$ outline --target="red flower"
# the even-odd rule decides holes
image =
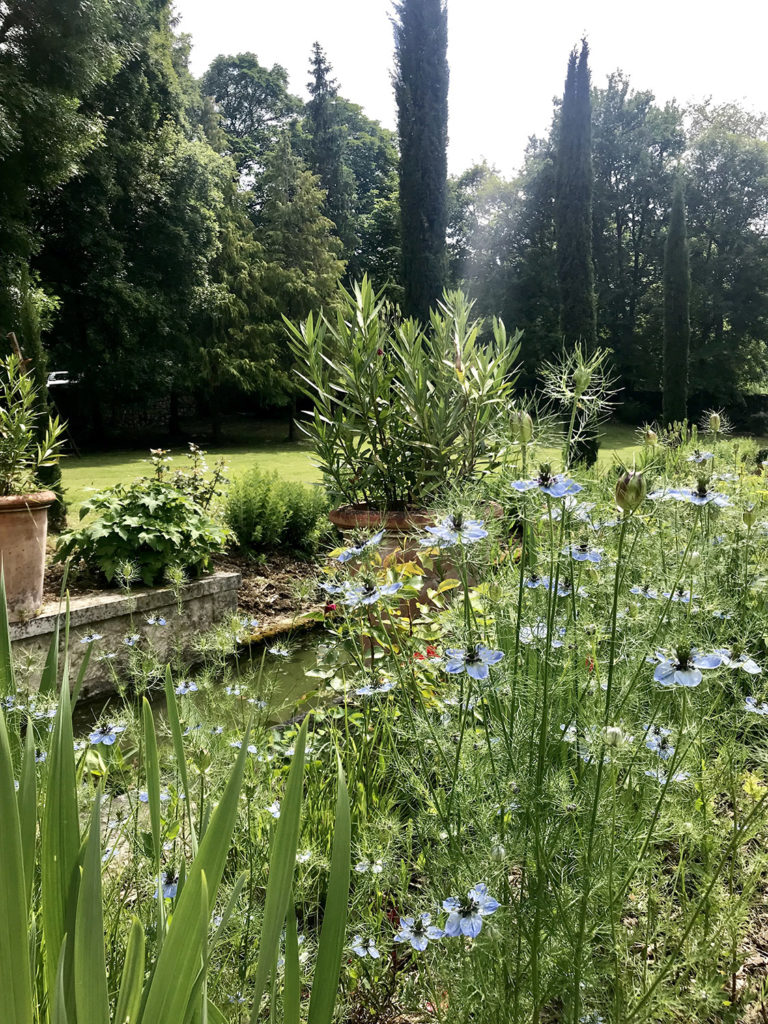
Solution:
[[[413,653],[413,659],[421,661],[425,660],[425,657],[421,652],[417,651]]]
[[[595,665],[594,660],[590,657],[585,658],[585,666],[590,674],[595,671]]]
[[[327,603],[324,607],[324,614],[327,615],[333,612],[337,609],[337,605],[334,603]]]
[[[427,646],[426,651],[427,656],[431,658],[436,658],[439,656],[436,648],[430,645],[431,646]]]

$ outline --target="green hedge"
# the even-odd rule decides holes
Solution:
[[[224,517],[242,552],[259,554],[280,549],[307,557],[316,553],[321,537],[330,530],[327,518],[329,502],[324,489],[282,480],[275,472],[269,473],[255,468],[234,480],[226,496]]]

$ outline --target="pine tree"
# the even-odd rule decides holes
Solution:
[[[423,320],[428,319],[430,307],[441,297],[447,274],[446,239],[447,211],[447,143],[449,71],[447,60],[447,12],[444,0],[402,0],[396,5],[394,86],[397,104],[400,147],[399,179],[402,252],[402,273],[405,312]]]
[[[325,212],[334,225],[347,257],[353,253],[357,242],[354,226],[355,185],[353,176],[345,161],[346,147],[345,129],[339,117],[338,82],[331,76],[332,68],[320,44],[315,41],[312,50],[308,88],[311,98],[307,105],[307,119],[310,136],[307,158],[309,168],[319,179],[321,187],[326,191]]]
[[[596,317],[592,252],[592,194],[593,180],[591,138],[590,72],[588,66],[588,44],[584,39],[578,56],[575,47],[570,55],[561,112],[556,174],[555,215],[561,334],[566,343],[582,341],[590,348],[596,344]]]
[[[690,345],[690,277],[685,205],[682,180],[678,179],[675,185],[664,257],[664,335],[663,358],[663,419],[665,424],[685,419],[687,415],[689,349]]]

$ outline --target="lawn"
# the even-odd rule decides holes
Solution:
[[[268,471],[275,471],[286,480],[314,483],[320,480],[320,472],[314,467],[310,447],[302,442],[289,442],[285,440],[269,440],[260,435],[248,444],[230,444],[208,449],[209,465],[222,456],[228,463],[230,477],[239,475],[255,466]],[[130,450],[70,457],[63,462],[63,477],[71,517],[75,517],[81,502],[97,491],[121,482],[130,483],[136,478],[151,472],[148,450]],[[631,460],[631,452],[636,443],[634,427],[610,424],[604,430],[600,455],[601,464],[610,464],[614,458]],[[183,467],[188,461],[182,448],[172,450],[173,464]]]

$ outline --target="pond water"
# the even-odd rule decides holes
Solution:
[[[249,706],[264,712],[266,724],[278,726],[319,703],[333,698],[332,680],[343,662],[321,628],[302,633],[287,643],[272,640],[247,646],[217,667],[194,670],[184,679],[174,677],[181,715],[192,729],[196,727],[195,719],[215,720],[225,731],[242,728],[244,709]],[[108,694],[92,700],[77,702],[73,717],[75,735],[82,738],[94,729],[97,723],[117,721],[123,712],[123,700],[118,694]],[[163,685],[159,683],[147,692],[158,727],[166,722],[166,700]],[[127,696],[128,703],[140,703],[135,697]],[[161,726],[159,736],[167,732]]]

